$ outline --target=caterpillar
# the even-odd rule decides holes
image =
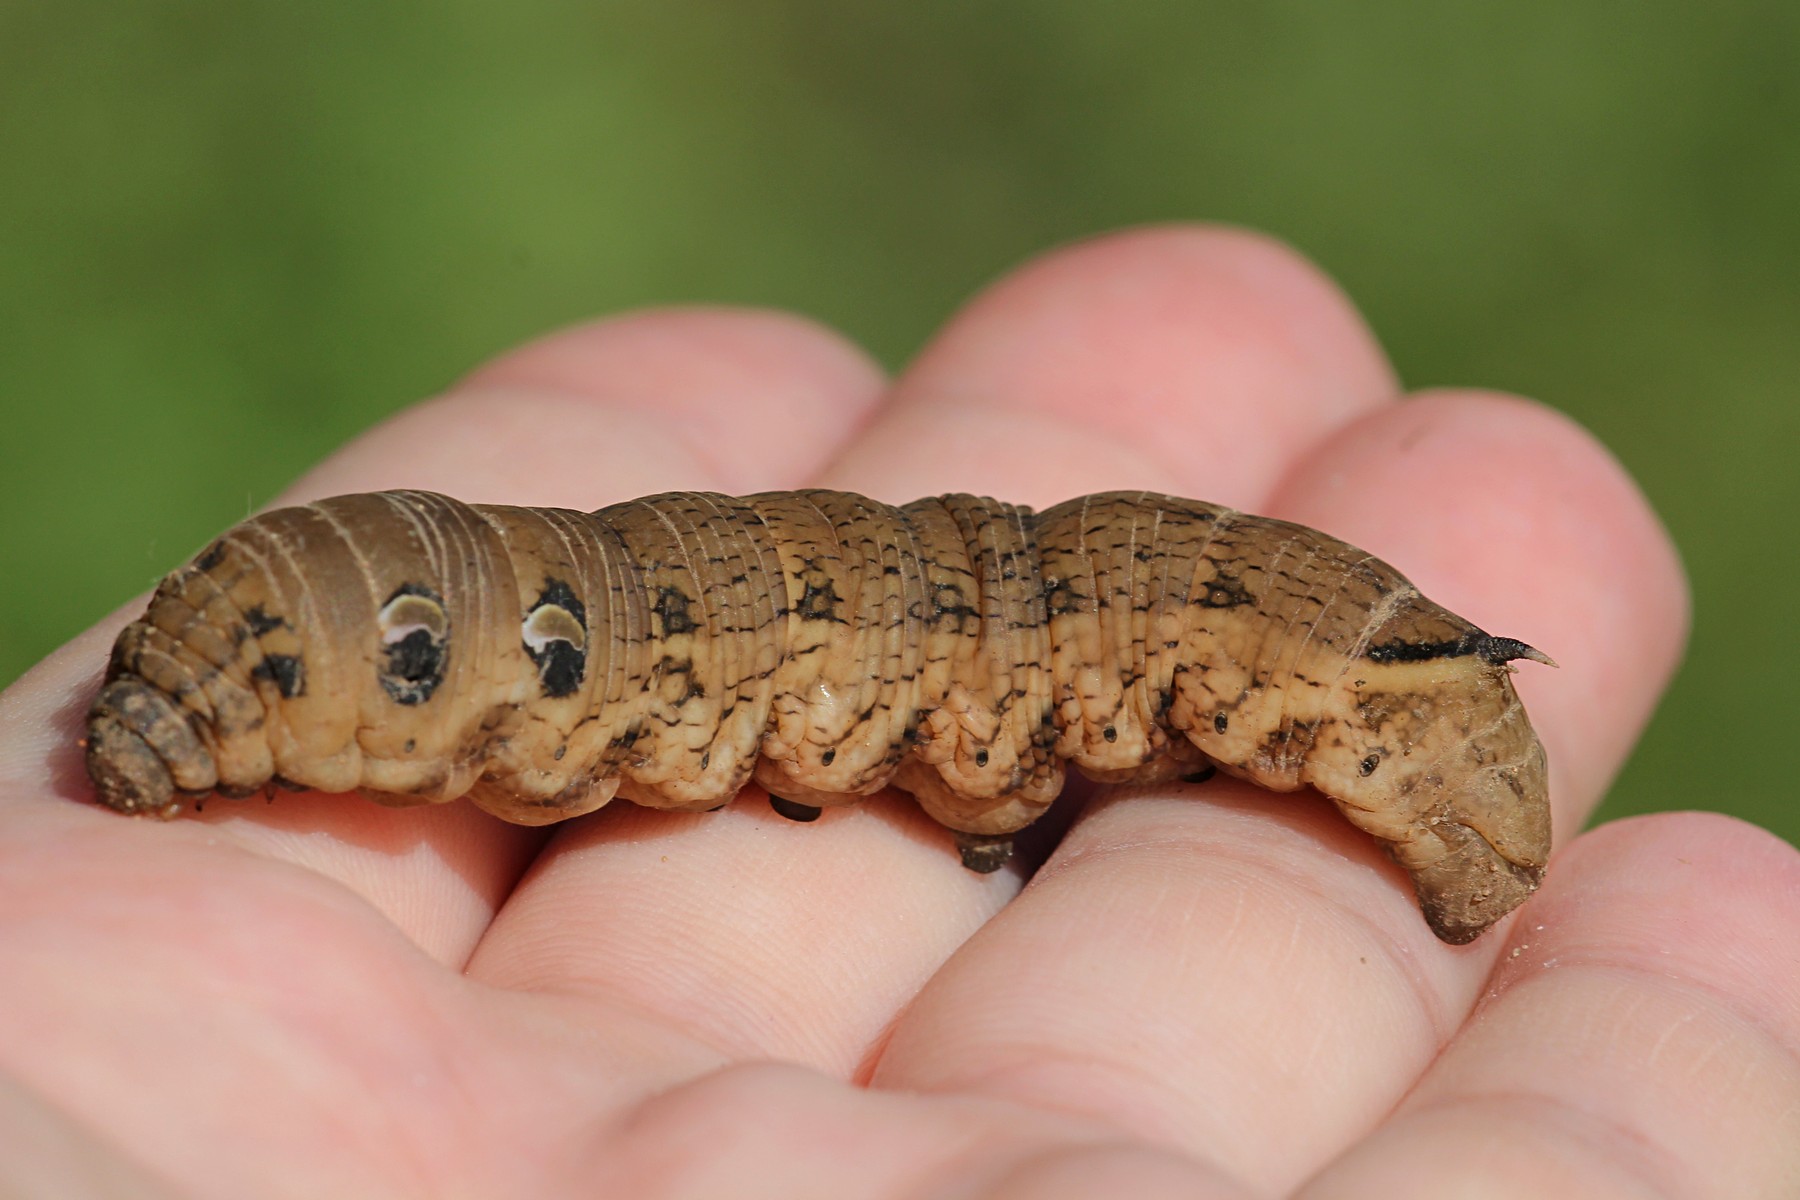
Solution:
[[[101,803],[122,813],[176,814],[188,798],[275,788],[357,791],[391,806],[469,800],[505,820],[540,825],[591,812],[618,795],[643,806],[690,811],[717,809],[753,780],[783,815],[805,820],[894,784],[953,833],[967,867],[990,872],[1059,793],[1067,763],[1099,782],[1196,780],[1216,768],[1278,792],[1313,786],[1409,873],[1428,924],[1444,942],[1467,943],[1524,900],[1540,883],[1551,842],[1544,753],[1509,679],[1512,659],[1550,660],[1527,644],[1490,635],[1425,598],[1391,566],[1325,533],[1204,503],[1148,493],[1094,494],[1039,511],[972,495],[943,495],[895,508],[851,493],[813,490],[735,497],[686,491],[638,499],[592,512],[469,504],[419,490],[349,495],[265,513],[234,527],[159,585],[144,615],[121,632],[87,721],[86,764]]]

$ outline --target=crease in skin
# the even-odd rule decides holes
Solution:
[[[1196,778],[1215,768],[1276,791],[1317,788],[1410,874],[1428,924],[1446,942],[1468,942],[1523,901],[1541,881],[1551,839],[1543,751],[1510,682],[1510,660],[1550,661],[1525,643],[1491,635],[1428,600],[1382,561],[1316,530],[1152,492],[1097,493],[1037,513],[979,497],[949,494],[896,509],[846,492],[811,491],[742,497],[674,492],[587,513],[467,504],[423,491],[344,496],[250,518],[162,582],[145,615],[122,632],[88,722],[87,764],[100,802],[121,812],[172,815],[198,793],[242,796],[275,786],[364,791],[385,804],[470,801],[504,819],[537,825],[589,812],[619,794],[638,804],[691,811],[719,807],[753,777],[794,820],[896,785],[950,829],[968,866],[991,871],[1059,793],[1066,765],[1108,784]]]

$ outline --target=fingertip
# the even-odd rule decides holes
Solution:
[[[1800,851],[1768,831],[1729,815],[1711,812],[1657,813],[1608,823],[1577,839],[1553,864],[1543,889],[1513,933],[1528,949],[1508,962],[1514,975],[1527,975],[1551,960],[1562,963],[1596,959],[1672,977],[1685,975],[1726,993],[1758,998],[1757,1008],[1768,1017],[1781,1016],[1795,1044],[1800,1047],[1800,962],[1793,955],[1794,931],[1800,928]]]
[[[1127,374],[1159,374],[1170,351],[1191,354],[1205,366],[1223,365],[1247,384],[1288,397],[1299,372],[1330,395],[1292,398],[1352,410],[1395,396],[1397,376],[1354,305],[1332,278],[1289,244],[1259,231],[1233,226],[1171,223],[1144,226],[1099,235],[1045,252],[977,295],[929,353],[967,354],[966,342],[977,342],[990,353],[1007,354],[1009,346],[988,339],[1009,334],[1038,339],[1049,352],[1090,341],[1115,352],[1114,367]],[[1139,373],[1141,355],[1152,358]],[[1046,337],[1061,330],[1068,338]]]
[[[798,484],[860,424],[886,387],[881,371],[858,348],[808,319],[768,310],[720,308],[651,309],[589,322],[535,340],[477,369],[446,393],[403,411],[337,453],[291,488],[285,499],[394,487],[418,487],[480,501],[550,504],[586,510],[632,496],[679,487],[742,492]]]
[[[883,370],[862,348],[822,324],[799,314],[764,308],[719,306],[673,306],[638,310],[575,325],[528,342],[475,369],[463,381],[464,386],[539,389],[606,401],[639,405],[669,394],[657,407],[678,417],[706,417],[748,383],[765,379],[777,385],[766,388],[776,407],[766,410],[769,421],[802,426],[843,414],[850,401],[871,404],[887,383]]]
[[[860,472],[880,480],[896,471],[954,491],[978,485],[1036,505],[1103,488],[1165,488],[1250,507],[1260,501],[1299,447],[1396,394],[1393,373],[1359,315],[1329,278],[1293,250],[1262,235],[1221,227],[1164,225],[1107,234],[1050,252],[1016,270],[973,299],[929,344],[902,378],[876,432],[835,474],[854,481]],[[893,447],[933,442],[929,461],[884,466]],[[996,457],[994,447],[1010,430],[1020,450]]]
[[[1640,488],[1606,446],[1566,414],[1525,397],[1476,389],[1425,391],[1403,403],[1366,415],[1288,473],[1279,490],[1283,511],[1330,524],[1378,555],[1385,541],[1418,557],[1413,580],[1439,593],[1466,592],[1468,597],[1509,596],[1523,611],[1568,607],[1573,576],[1549,571],[1521,572],[1508,555],[1512,547],[1528,547],[1535,560],[1548,566],[1588,564],[1583,574],[1605,582],[1627,579],[1658,604],[1657,625],[1678,640],[1685,634],[1688,602],[1685,577],[1674,545]],[[1527,633],[1522,640],[1544,648]]]
[[[1441,390],[1366,415],[1295,465],[1277,491],[1276,513],[1326,530],[1392,563],[1432,598],[1494,633],[1526,642],[1562,665],[1556,672],[1527,665],[1515,679],[1550,753],[1560,829],[1572,832],[1621,765],[1677,666],[1688,629],[1688,586],[1674,545],[1639,488],[1616,458],[1588,431],[1559,411],[1521,397],[1478,390]]]
[[[1790,846],[1744,822],[1710,813],[1681,813],[1618,821],[1580,839],[1555,860],[1542,892],[1522,911],[1480,1006],[1390,1119],[1301,1194],[1310,1197],[1361,1195],[1404,1181],[1427,1192],[1472,1177],[1500,1179],[1498,1194],[1638,1194],[1620,1181],[1658,1180],[1660,1194],[1694,1179],[1720,1195],[1784,1195],[1793,1176],[1800,1052],[1800,962],[1793,954],[1793,930],[1800,915],[1800,858]]]

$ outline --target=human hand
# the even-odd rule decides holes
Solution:
[[[1093,240],[1026,267],[962,311],[895,384],[832,335],[786,316],[715,310],[653,312],[574,329],[515,352],[344,448],[283,499],[412,485],[476,500],[584,508],[674,487],[742,492],[820,482],[892,500],[971,490],[1038,506],[1109,486],[1175,492],[1310,523],[1381,555],[1451,609],[1557,657],[1516,677],[1550,757],[1560,851],[1537,898],[1471,947],[1443,947],[1421,921],[1405,876],[1316,796],[1276,796],[1227,780],[1097,795],[1033,882],[964,872],[947,836],[902,798],[883,798],[794,826],[752,793],[717,815],[668,815],[625,805],[546,831],[504,825],[463,804],[395,812],[349,796],[218,802],[171,824],[124,820],[90,806],[76,739],[122,612],[52,656],[0,698],[0,1101],[0,1177],[52,1179],[44,1194],[331,1196],[903,1197],[1544,1195],[1790,1195],[1800,1169],[1800,860],[1783,842],[1721,816],[1644,817],[1573,837],[1629,749],[1675,664],[1686,623],[1684,583],[1666,538],[1614,461],[1563,417],[1515,398],[1442,391],[1406,402],[1369,334],[1338,294],[1290,253],[1244,234],[1164,228]]]

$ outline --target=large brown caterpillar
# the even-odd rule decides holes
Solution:
[[[1108,492],[1040,512],[970,495],[937,496],[897,508],[838,491],[806,491],[741,497],[673,492],[594,512],[470,505],[424,491],[349,495],[267,513],[237,526],[160,585],[145,615],[122,632],[88,723],[87,765],[103,803],[121,812],[172,815],[189,795],[244,796],[277,783],[418,805],[465,796],[511,822],[544,824],[591,811],[618,794],[645,806],[685,810],[715,809],[754,778],[796,819],[896,784],[955,833],[968,867],[992,871],[1059,792],[1065,761],[1101,782],[1172,780],[1219,768],[1280,792],[1313,785],[1410,872],[1431,928],[1447,942],[1469,942],[1538,886],[1551,840],[1543,752],[1509,681],[1509,659],[1549,660],[1521,642],[1491,636],[1428,600],[1386,563],[1309,528],[1161,495]]]

